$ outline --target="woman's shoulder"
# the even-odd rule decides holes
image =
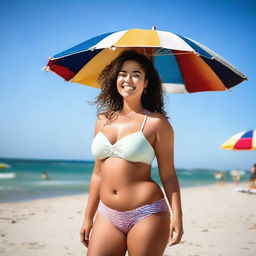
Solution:
[[[163,130],[168,131],[173,130],[172,126],[168,119],[163,113],[157,112],[150,112],[149,116],[150,120],[152,123],[157,129],[158,130],[165,131]]]
[[[151,120],[158,124],[170,124],[168,120],[168,117],[163,114],[164,113],[156,112],[150,112],[149,114],[149,118],[153,119]]]
[[[167,119],[167,118],[163,113],[157,112],[150,112],[149,110],[149,116],[157,119]]]
[[[95,127],[95,132],[97,133],[103,126],[107,119],[107,118],[104,112],[100,113],[98,113],[97,116]]]

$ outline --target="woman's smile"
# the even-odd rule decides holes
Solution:
[[[123,85],[122,88],[123,88],[125,92],[131,92],[137,89],[136,88],[136,87],[128,85]]]

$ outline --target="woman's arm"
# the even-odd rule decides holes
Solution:
[[[88,200],[85,212],[85,215],[82,227],[80,231],[80,239],[83,244],[87,247],[88,247],[90,231],[91,231],[93,224],[93,219],[98,207],[99,202],[100,198],[101,176],[101,160],[97,159],[96,158],[93,171],[90,182],[90,186],[89,191]],[[102,125],[100,120],[98,119],[96,123],[95,132],[95,136],[98,132],[100,126]]]
[[[95,161],[94,169],[91,177],[90,184],[88,199],[87,205],[85,213],[85,219],[93,220],[95,214],[97,209],[100,198],[99,194],[100,192],[101,181],[100,168],[100,161],[101,160],[97,159]]]
[[[167,197],[172,210],[172,214],[170,230],[170,235],[171,239],[170,245],[173,245],[179,243],[183,234],[182,213],[180,191],[179,183],[178,181],[174,165],[174,133],[172,127],[166,118],[162,116],[157,120],[158,124],[157,123],[156,139],[154,144],[158,165],[159,174],[162,182],[165,193]],[[175,231],[175,235],[173,234]]]
[[[93,226],[93,220],[95,213],[96,213],[100,198],[99,194],[100,192],[101,181],[100,170],[100,160],[96,159],[94,169],[91,178],[90,182],[90,186],[87,205],[85,213],[85,215],[82,227],[80,231],[80,239],[83,244],[87,247],[88,247],[89,239],[90,232]]]

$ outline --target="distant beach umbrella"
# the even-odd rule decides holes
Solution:
[[[246,174],[245,171],[241,170],[231,170],[230,173],[232,176],[241,176]]]
[[[10,165],[4,163],[0,163],[0,168],[10,168]]]
[[[156,30],[154,26],[151,30],[135,29],[106,33],[90,39],[82,43],[51,57],[47,65],[44,70],[49,70],[54,72],[66,80],[71,82],[78,83],[93,87],[100,88],[97,78],[102,70],[107,65],[123,51],[129,49],[134,49],[148,56],[153,62],[161,77],[163,87],[166,92],[177,93],[208,91],[221,91],[229,89],[248,78],[220,56],[200,43],[186,37],[171,32]]]
[[[236,134],[227,140],[221,147],[222,149],[231,150],[256,150],[256,130],[251,130],[247,131],[244,131],[237,134]]]

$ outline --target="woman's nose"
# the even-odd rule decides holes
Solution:
[[[130,81],[131,79],[131,75],[129,74],[127,74],[125,78],[125,81]]]

